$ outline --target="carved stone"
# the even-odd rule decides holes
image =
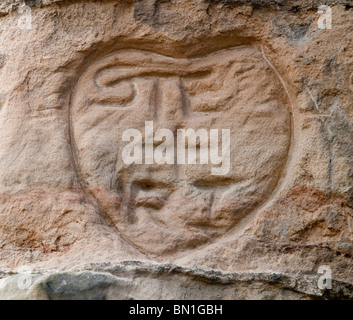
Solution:
[[[350,1],[339,0],[332,4],[332,29],[320,27],[319,1],[294,1],[251,0],[231,1],[148,1],[76,1],[56,0],[36,1],[8,0],[0,4],[0,287],[0,298],[47,299],[187,298],[202,299],[273,299],[352,298],[353,214],[352,43],[352,12]],[[331,269],[332,289],[319,288],[322,267]],[[129,144],[134,146],[136,161],[125,162]],[[180,153],[186,145],[196,152],[184,154]],[[131,132],[142,139],[129,140]]]

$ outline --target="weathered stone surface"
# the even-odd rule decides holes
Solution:
[[[317,287],[318,277],[316,273],[311,274],[292,276],[273,273],[225,273],[218,271],[209,271],[196,268],[186,268],[170,265],[160,265],[142,263],[137,261],[127,261],[117,265],[104,264],[100,265],[88,265],[84,266],[85,271],[74,270],[65,272],[55,272],[46,274],[36,273],[25,273],[8,276],[7,278],[0,280],[0,299],[19,299],[26,300],[30,299],[53,300],[108,300],[119,299],[138,300],[153,299],[157,300],[166,299],[218,300],[223,299],[241,300],[248,299],[288,299],[292,300],[341,299],[352,299],[352,284],[334,281],[332,290],[321,290]],[[93,273],[90,269],[98,270]]]
[[[224,50],[202,58],[186,59],[174,59],[146,51],[122,50],[96,61],[79,79],[71,104],[71,141],[76,157],[75,166],[82,183],[97,200],[120,232],[129,239],[144,253],[174,253],[179,250],[198,246],[224,234],[269,197],[276,185],[286,163],[291,140],[291,123],[287,100],[280,83],[264,60],[260,52],[246,46]],[[231,161],[234,165],[222,176],[212,174],[212,165],[146,164],[126,165],[120,155],[125,145],[121,137],[124,128],[134,128],[144,132],[146,120],[153,121],[154,130],[166,128],[174,132],[179,128],[208,129],[229,128],[232,138],[230,147]]]
[[[251,299],[352,298],[353,242],[353,55],[353,12],[349,1],[274,1],[270,0],[204,1],[113,0],[107,1],[13,1],[0,3],[0,268],[2,272],[0,299],[61,299],[198,298]],[[230,168],[222,175],[214,175],[215,163],[199,164],[180,164],[176,164],[178,129],[230,131]],[[154,134],[163,128],[172,132],[174,155],[167,164],[126,164],[121,157],[127,142],[122,139],[125,129],[140,130],[144,144],[143,157],[148,153],[146,123],[153,121]],[[332,10],[332,29],[319,29],[317,8],[322,4],[330,5]],[[333,288],[325,291],[317,287],[319,266],[332,268]],[[31,270],[30,288],[20,289],[24,270]],[[200,138],[194,142],[199,151],[204,147]],[[158,148],[162,141],[152,143],[152,148]]]

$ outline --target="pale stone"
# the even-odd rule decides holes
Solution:
[[[353,22],[350,1],[339,0],[332,4],[332,29],[320,29],[318,8],[322,3],[314,0],[298,1],[245,0],[213,1],[67,1],[63,0],[25,1],[13,0],[0,3],[0,267],[3,272],[0,288],[0,297],[6,299],[58,299],[201,298],[258,299],[281,298],[352,298],[353,184],[353,114],[351,103],[353,98],[352,51]],[[215,174],[216,163],[200,164],[201,154],[195,158],[196,164],[178,164],[178,133],[182,129],[205,130],[209,139],[204,145],[200,139],[194,142],[197,152],[209,147],[206,159],[222,155],[210,152],[211,130],[217,130],[222,146],[222,129],[230,132],[230,158],[223,175]],[[141,131],[143,164],[125,164],[122,154],[128,142],[122,138],[126,129]],[[331,267],[334,287],[330,294],[317,288],[318,268],[323,265]],[[125,261],[144,261],[145,285],[138,288],[130,281],[137,271],[127,266],[122,273],[115,271],[125,265]],[[154,151],[162,141],[153,140],[157,132],[169,132],[172,138],[163,144],[170,152],[169,163],[157,164],[166,153]],[[18,287],[18,280],[28,273],[23,268],[31,272],[33,283],[24,291]],[[200,279],[208,279],[220,271],[215,291]],[[56,284],[52,292],[40,289],[48,278]],[[183,276],[169,276],[165,266],[182,270]],[[193,284],[187,289],[181,285],[187,276]],[[60,287],[62,281],[72,283],[67,287]],[[153,122],[153,132],[144,131]],[[201,282],[202,293],[196,292]],[[165,270],[156,278],[157,270]]]

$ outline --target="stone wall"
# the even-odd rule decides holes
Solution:
[[[353,214],[353,11],[350,1],[192,0],[169,1],[153,0],[88,1],[60,0],[27,1],[7,0],[0,3],[0,240],[0,298],[58,299],[77,298],[195,298],[252,299],[352,298]],[[183,129],[204,130],[211,140],[203,144],[201,137],[193,142],[198,154],[192,163],[178,163],[178,135]],[[128,141],[122,137],[127,128],[142,132],[142,163],[125,163],[123,155]],[[220,146],[230,132],[229,165],[220,169],[215,160],[202,163],[201,151],[210,148],[205,157],[212,160],[212,129]],[[332,11],[332,28],[321,28],[318,10],[321,4],[327,4]],[[331,267],[332,289],[319,289],[318,284],[321,266]],[[42,285],[49,281],[54,284],[51,291]],[[69,283],[67,288],[60,287],[62,279]],[[25,276],[28,285],[19,285]]]

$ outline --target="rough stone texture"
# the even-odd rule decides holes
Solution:
[[[137,300],[156,299],[190,299],[194,300],[211,299],[217,300],[224,299],[285,299],[289,300],[332,299],[352,299],[352,285],[344,282],[334,281],[332,290],[321,290],[317,288],[318,276],[313,274],[300,275],[295,277],[282,274],[270,273],[223,273],[219,271],[207,271],[196,268],[184,268],[171,265],[157,265],[138,262],[125,261],[127,262],[112,265],[106,264],[82,266],[80,269],[63,272],[53,272],[48,274],[34,273],[28,273],[9,275],[0,281],[0,299],[20,299],[63,300],[90,299],[94,300],[121,299]]]
[[[0,216],[0,266],[1,270],[0,299],[122,299],[137,298],[309,299],[352,298],[353,242],[353,42],[353,11],[349,1],[272,1],[268,0],[190,1],[127,0],[115,1],[12,1],[0,3]],[[168,128],[175,132],[179,128],[231,129],[231,169],[226,176],[212,176],[210,165],[126,165],[121,161],[122,133],[127,128],[143,129],[146,121],[153,121],[155,129]],[[334,286],[331,290],[319,290],[317,284],[318,268],[323,265],[331,266]],[[331,30],[318,29],[319,4],[332,5],[333,25]],[[18,28],[18,11],[25,4],[31,7],[32,30]],[[30,286],[19,285],[30,270]]]

